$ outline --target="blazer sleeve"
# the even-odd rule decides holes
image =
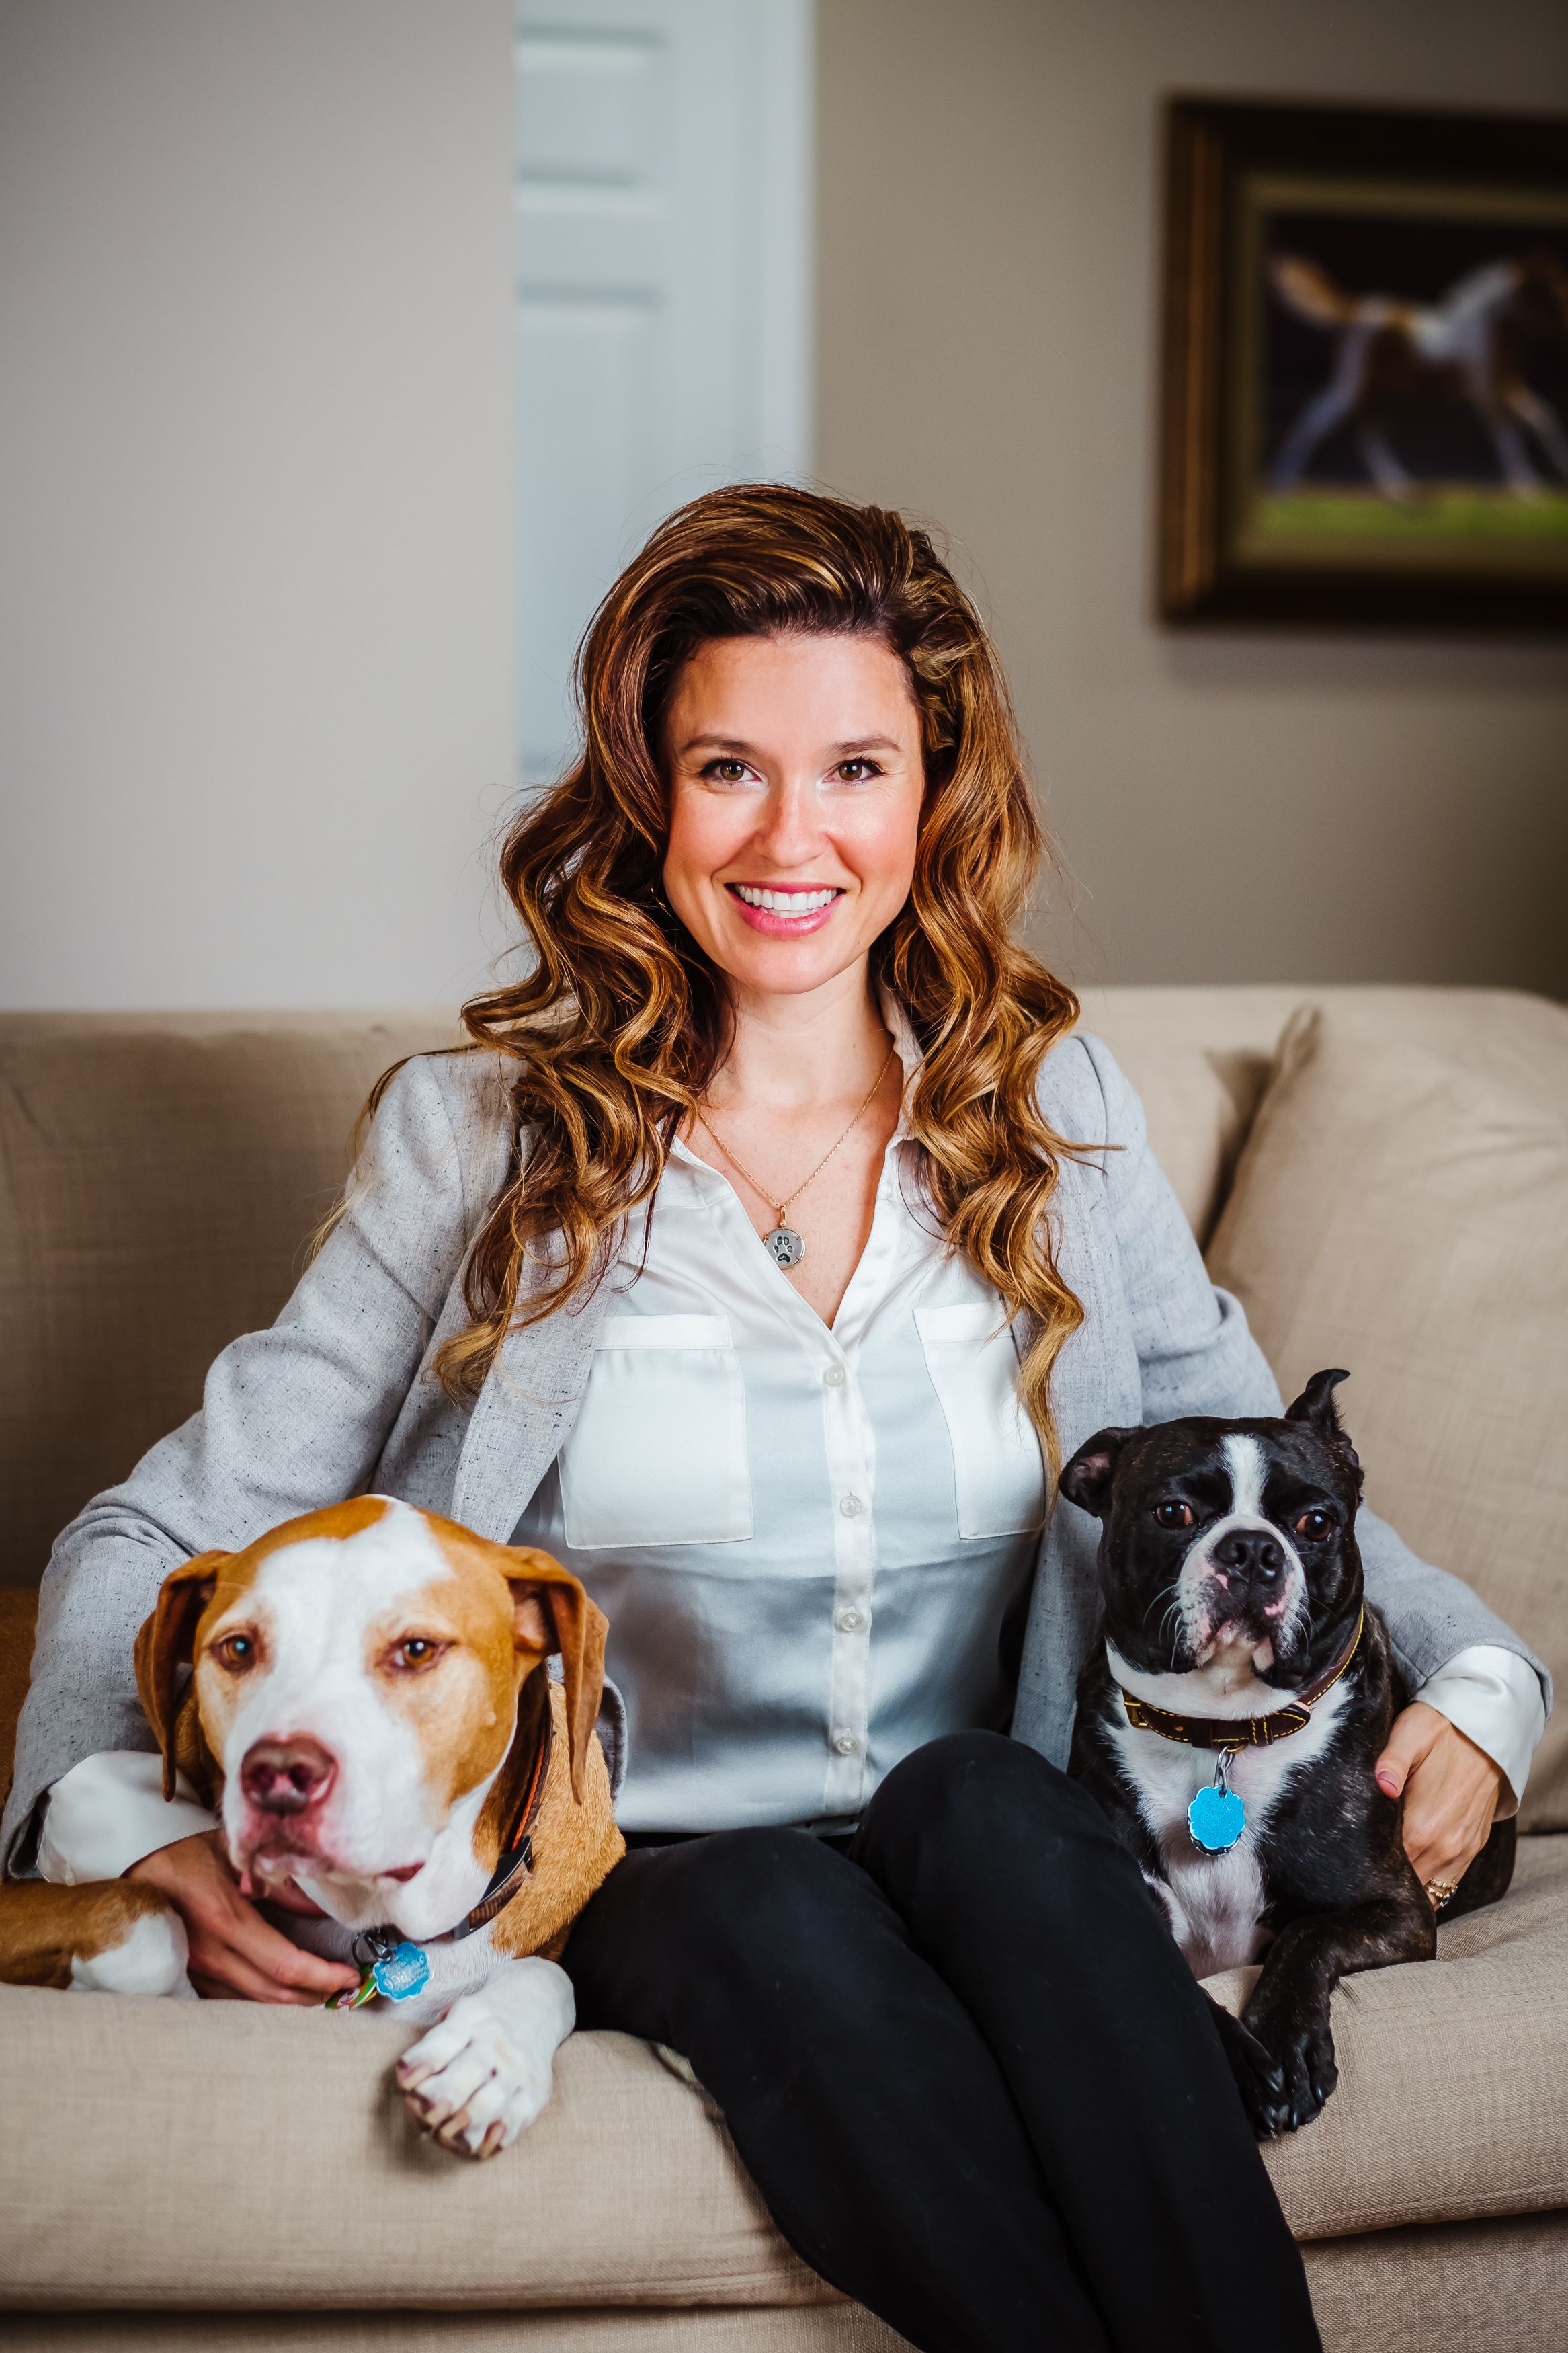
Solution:
[[[1270,1417],[1283,1411],[1279,1387],[1235,1297],[1212,1284],[1184,1214],[1150,1146],[1140,1100],[1107,1049],[1097,1039],[1083,1037],[1104,1101],[1106,1152],[1102,1162],[1107,1196],[1140,1366],[1144,1424],[1187,1416]],[[1525,1659],[1540,1679],[1547,1709],[1552,1695],[1548,1670],[1528,1647],[1463,1581],[1423,1561],[1364,1504],[1355,1522],[1369,1597],[1384,1613],[1397,1656],[1412,1689],[1416,1689],[1461,1651],[1474,1644],[1496,1645]]]
[[[18,1727],[15,1778],[0,1835],[0,1854],[8,1872],[29,1869],[37,1800],[59,1777],[89,1755],[153,1746],[133,1683],[132,1642],[169,1568],[209,1548],[239,1549],[284,1519],[362,1491],[370,1479],[463,1259],[467,1223],[462,1157],[446,1093],[432,1056],[408,1062],[392,1082],[373,1123],[340,1219],[271,1329],[240,1337],[220,1354],[206,1377],[202,1409],[145,1455],[123,1483],[95,1497],[58,1538],[42,1586],[32,1680]]]

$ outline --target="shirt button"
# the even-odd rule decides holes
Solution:
[[[842,1515],[847,1518],[853,1518],[860,1514],[865,1507],[862,1500],[857,1494],[848,1493],[840,1498],[839,1509]]]
[[[849,1606],[840,1610],[835,1620],[836,1627],[841,1631],[853,1632],[861,1629],[866,1622],[864,1612],[857,1607]]]
[[[828,1366],[823,1375],[824,1384],[831,1388],[842,1388],[845,1384],[847,1376],[844,1366],[837,1362]]]
[[[837,1755],[847,1757],[857,1753],[859,1744],[855,1736],[847,1732],[842,1732],[834,1736],[833,1746]]]

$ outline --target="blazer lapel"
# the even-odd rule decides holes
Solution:
[[[450,1516],[492,1542],[509,1543],[526,1504],[572,1430],[587,1385],[596,1333],[608,1305],[609,1285],[600,1281],[587,1298],[509,1334],[481,1388],[469,1419],[454,1480]]]

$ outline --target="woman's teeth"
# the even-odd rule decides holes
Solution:
[[[790,892],[734,885],[735,894],[746,903],[763,910],[787,916],[800,916],[817,912],[841,893],[835,888]]]

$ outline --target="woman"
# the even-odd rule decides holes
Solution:
[[[1234,1302],[1213,1292],[1111,1059],[1071,1030],[1073,997],[1010,938],[1039,849],[1005,691],[982,626],[926,540],[892,515],[777,488],[705,497],[667,522],[607,597],[583,650],[584,756],[513,829],[502,871],[538,964],[466,1013],[476,1051],[416,1060],[384,1081],[360,1171],[339,1223],[277,1326],[225,1352],[198,1415],[66,1532],[50,1571],[6,1851],[20,1862],[49,1785],[89,1753],[148,1746],[129,1676],[132,1635],[174,1560],[367,1486],[558,1553],[605,1608],[630,1740],[619,1813],[632,1850],[582,1916],[567,1955],[582,2023],[646,2035],[689,2056],[786,2236],[816,2269],[924,2348],[1314,2346],[1304,2279],[1196,1985],[1095,1807],[1062,1777],[1076,1674],[1094,1626],[1093,1532],[1069,1507],[1047,1518],[1048,1471],[1096,1427],[1184,1412],[1277,1412],[1278,1394]],[[1379,1773],[1408,1789],[1407,1834],[1422,1875],[1457,1877],[1485,1839],[1505,1776],[1468,1727],[1521,1779],[1541,1703],[1519,1643],[1465,1588],[1422,1567],[1368,1517],[1367,1577],[1426,1697],[1401,1718]],[[238,1894],[206,1823],[162,1810],[118,1827],[115,1856],[180,1905],[204,1991],[313,2001],[341,1977],[278,1936]]]

